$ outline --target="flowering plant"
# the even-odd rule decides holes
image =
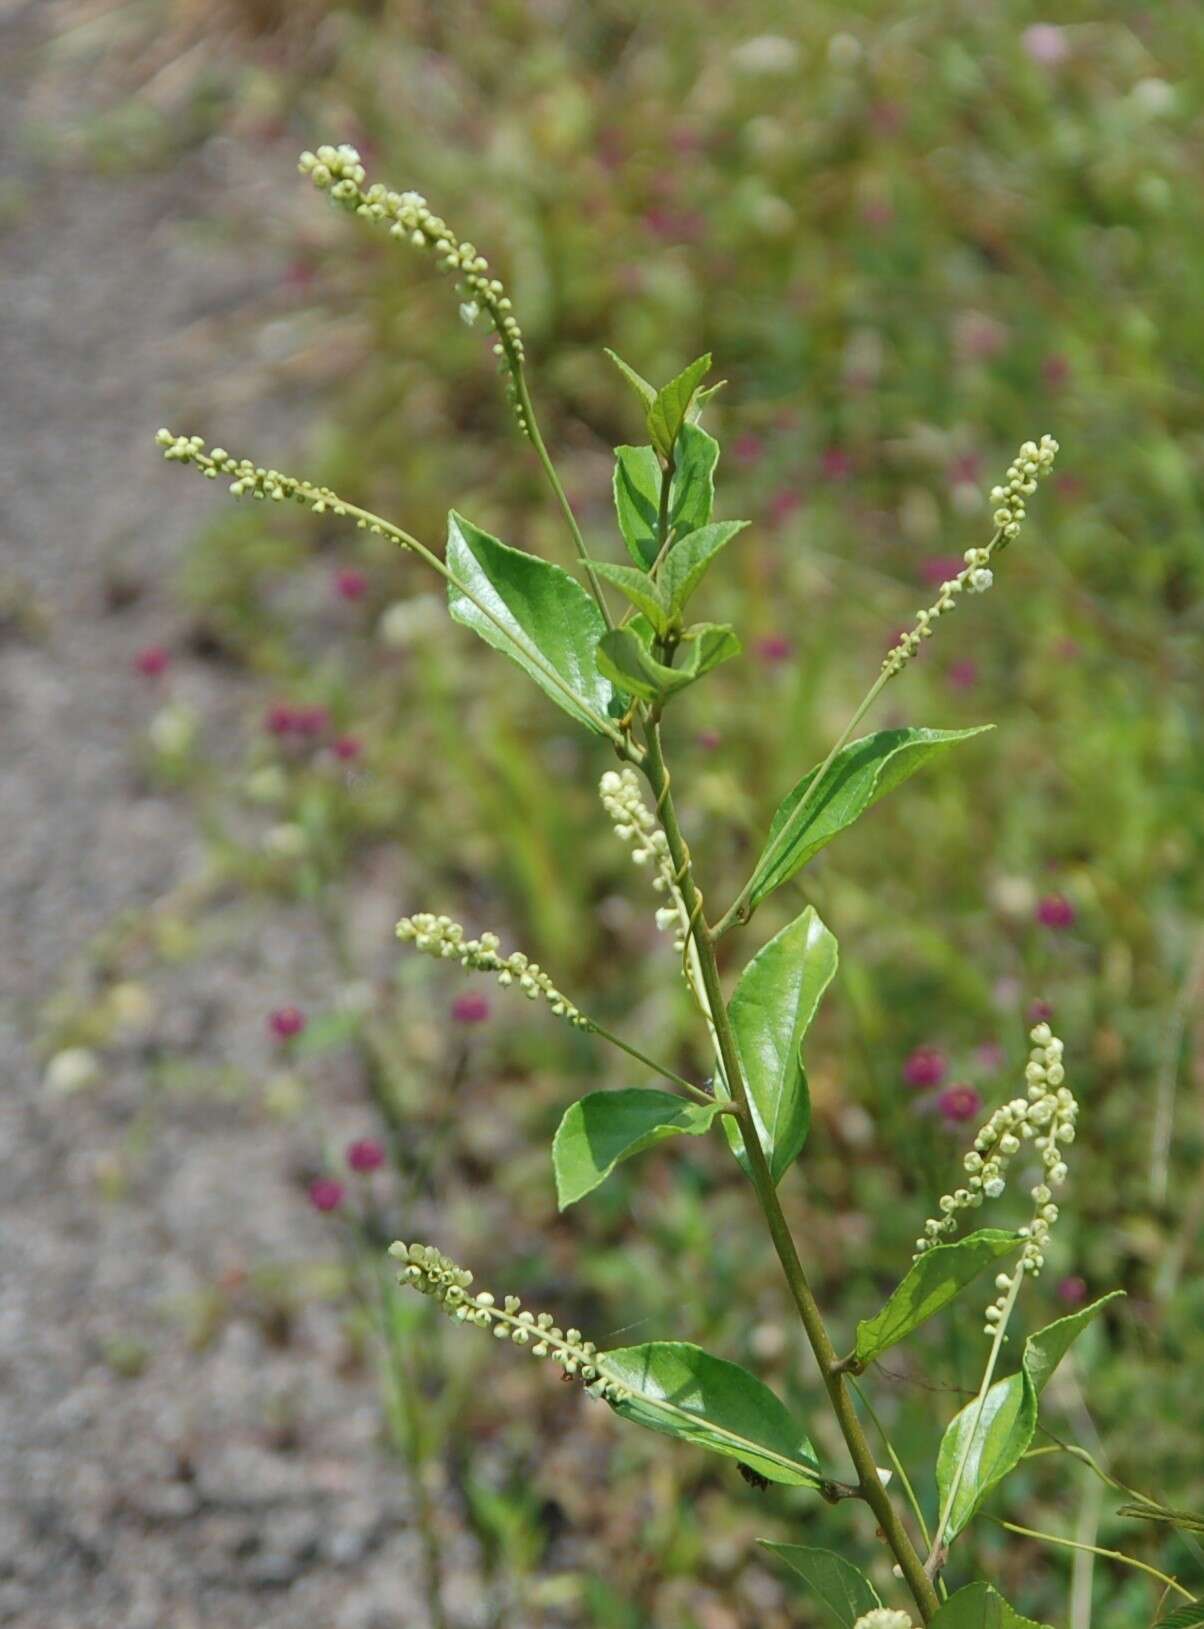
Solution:
[[[897,725],[854,739],[856,728],[963,596],[988,591],[1001,557],[1022,533],[1028,501],[1059,450],[1051,436],[1025,442],[991,495],[992,531],[936,582],[937,596],[891,646],[874,681],[824,758],[784,795],[747,879],[722,914],[709,914],[679,813],[666,750],[666,717],[680,693],[741,652],[736,629],[687,616],[708,572],[745,523],[713,520],[718,445],[704,425],[711,357],[702,356],[661,387],[610,353],[638,401],[648,442],[616,449],[613,499],[627,563],[597,558],[588,548],[540,431],[529,388],[523,336],[504,286],[472,243],[461,241],[420,195],[369,184],[356,150],[342,145],[302,155],[301,170],[338,205],[434,257],[456,281],[463,320],[489,326],[508,398],[563,513],[584,582],[545,559],[506,544],[452,511],[445,553],[333,491],[163,429],[157,437],[167,458],[229,481],[233,496],[299,504],[395,541],[445,579],[450,615],[519,667],[580,727],[609,745],[618,763],[600,778],[601,806],[657,896],[656,923],[671,939],[711,1063],[707,1079],[690,1078],[609,1029],[571,1000],[538,962],[433,911],[403,917],[397,937],[421,953],[495,976],[583,1033],[619,1048],[665,1084],[591,1093],[565,1109],[551,1152],[560,1208],[582,1201],[622,1163],[676,1136],[722,1136],[748,1179],[853,1470],[834,1475],[793,1413],[749,1370],[682,1340],[603,1350],[581,1331],[475,1286],[472,1274],[429,1243],[393,1243],[402,1283],[435,1300],[451,1318],[551,1361],[622,1419],[737,1461],[747,1480],[805,1489],[829,1503],[862,1502],[871,1509],[907,1607],[885,1606],[866,1572],[837,1553],[791,1544],[771,1544],[845,1629],[911,1629],[914,1616],[941,1629],[1015,1628],[1026,1623],[985,1580],[948,1588],[953,1546],[997,1486],[1031,1451],[1042,1390],[1074,1340],[1115,1301],[1108,1295],[1029,1335],[1013,1373],[998,1375],[1023,1284],[1041,1273],[1079,1116],[1059,1040],[1045,1020],[1033,1025],[1024,1092],[986,1117],[963,1158],[963,1176],[918,1235],[913,1260],[880,1309],[860,1321],[851,1350],[837,1351],[778,1194],[809,1141],[811,1105],[802,1047],[838,965],[837,939],[810,904],[752,955],[729,993],[722,979],[718,947],[833,840],[930,760],[982,732]],[[931,1522],[892,1443],[882,1438],[889,1468],[880,1468],[862,1415],[878,1420],[858,1381],[882,1356],[992,1271],[997,1295],[984,1314],[989,1349],[977,1393],[949,1422],[936,1454],[938,1502]],[[1010,1174],[1032,1157],[1031,1216],[1020,1228],[982,1228],[957,1236],[964,1215],[1002,1197]],[[964,1086],[941,1110],[953,1125],[977,1113],[977,1095]],[[911,1084],[939,1083],[939,1059],[915,1055]],[[360,1173],[374,1169],[376,1154],[358,1143],[348,1161]],[[297,1031],[289,1008],[272,1017],[281,1038]],[[342,1196],[328,1187],[313,1202],[334,1209]],[[606,590],[627,602],[618,615]]]

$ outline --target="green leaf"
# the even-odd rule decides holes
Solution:
[[[762,948],[744,970],[731,999],[728,1011],[758,1133],[775,1182],[779,1181],[805,1144],[810,1125],[811,1105],[801,1054],[802,1041],[838,965],[837,941],[810,906]],[[747,1155],[739,1125],[729,1118],[724,1124],[733,1150],[747,1170]]]
[[[636,392],[642,400],[646,412],[650,411],[657,398],[657,392],[653,386],[611,349],[603,347],[606,355]]]
[[[449,611],[454,620],[473,629],[484,641],[517,662],[567,713],[600,734],[612,700],[612,685],[597,669],[593,651],[606,626],[595,603],[585,589],[560,567],[504,544],[451,511],[446,564],[461,586],[449,584]]]
[[[749,904],[754,907],[811,860],[818,852],[888,792],[903,782],[945,747],[978,735],[992,725],[948,732],[924,728],[902,728],[880,731],[849,744],[837,755],[813,796],[808,794],[819,767],[810,770],[781,803],[774,815],[766,845],[755,867],[750,887]]]
[[[759,1539],[759,1544],[778,1555],[805,1580],[814,1596],[825,1609],[837,1629],[854,1629],[858,1619],[883,1604],[870,1582],[859,1570],[839,1555],[825,1550]]]
[[[1134,1503],[1118,1507],[1117,1514],[1132,1519],[1140,1519],[1176,1527],[1188,1532],[1204,1534],[1204,1517],[1190,1512],[1163,1507]]]
[[[1204,1601],[1197,1601],[1180,1607],[1158,1621],[1156,1629],[1196,1629],[1196,1626],[1204,1624]]]
[[[658,529],[662,466],[652,446],[621,446],[615,449],[614,490],[615,506],[621,534],[636,565],[649,571],[658,557],[661,541]],[[669,499],[668,526],[679,540],[710,522],[714,499],[714,473],[719,453],[718,443],[702,429],[687,423],[679,435]]]
[[[674,379],[656,393],[655,399],[648,409],[647,421],[649,433],[654,447],[667,460],[672,458],[678,435],[685,423],[696,389],[711,368],[711,354],[707,353],[693,362]]]
[[[651,651],[652,629],[646,618],[638,616],[624,627],[607,631],[597,642],[596,660],[600,671],[622,689],[647,701],[662,701],[691,684],[719,663],[739,654],[741,645],[733,629],[727,626],[700,624],[686,631],[677,650],[678,663],[671,667],[660,661]]]
[[[929,1629],[1048,1629],[1048,1627],[1020,1615],[988,1584],[980,1582],[964,1587],[943,1604],[931,1621]]]
[[[633,567],[598,561],[592,564],[596,574],[619,589],[636,608],[643,613],[658,638],[664,636],[670,624],[669,610],[657,580],[646,573]]]
[[[709,401],[721,390],[726,386],[727,380],[720,380],[713,385],[696,391],[687,413],[687,424],[699,424],[702,413]]]
[[[700,1135],[708,1130],[720,1105],[692,1104],[672,1094],[656,1089],[633,1088],[591,1093],[571,1106],[562,1118],[553,1143],[553,1160],[559,1208],[563,1210],[598,1186],[619,1163],[676,1134]]]
[[[1019,1372],[995,1383],[988,1392],[979,1418],[977,1398],[963,1408],[946,1429],[938,1454],[937,1479],[943,1509],[963,1455],[969,1445],[965,1466],[946,1530],[950,1540],[965,1527],[989,1493],[1019,1461],[1028,1448],[1036,1427],[1039,1395],[1069,1347],[1105,1305],[1124,1293],[1117,1291],[1028,1337]]]
[[[681,612],[702,580],[710,565],[721,549],[749,523],[742,521],[711,523],[696,529],[671,548],[659,573],[659,582],[666,601],[674,612]]]
[[[805,1433],[773,1392],[741,1366],[714,1357],[690,1343],[654,1342],[601,1354],[596,1361],[601,1374],[625,1388],[629,1395],[610,1406],[623,1418],[740,1461],[773,1482],[815,1486],[822,1478],[813,1448]]]
[[[621,446],[615,449],[614,488],[615,507],[621,533],[636,564],[646,571],[653,565],[659,551],[658,528],[659,501],[662,476],[661,466],[652,446]]]
[[[855,1355],[860,1365],[867,1365],[948,1304],[990,1264],[1017,1247],[1021,1241],[1017,1233],[984,1228],[955,1243],[938,1245],[915,1262],[877,1315],[858,1324]]]
[[[1124,1297],[1125,1291],[1114,1291],[1083,1308],[1047,1326],[1027,1339],[1022,1360],[1023,1366],[1039,1396],[1070,1346],[1107,1305]]]

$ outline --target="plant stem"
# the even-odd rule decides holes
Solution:
[[[677,1085],[696,1100],[708,1106],[715,1106],[716,1100],[702,1088],[692,1083],[666,1066],[657,1062],[607,1029],[590,1017],[587,1032],[595,1033],[638,1061]],[[721,1112],[725,1105],[720,1105]]]
[[[1015,1524],[995,1517],[989,1517],[992,1521],[1009,1532],[1102,1557],[1142,1570],[1176,1591],[1190,1602],[1195,1602],[1197,1598],[1176,1580],[1148,1564],[1117,1551],[1084,1543]]]
[[[1016,1302],[1024,1277],[1023,1264],[1016,1268],[1001,1314],[977,1396],[974,1416],[947,1496],[939,1516],[936,1533],[926,1565],[930,1573],[938,1571],[942,1563],[941,1550],[946,1529],[963,1480],[970,1454],[976,1439],[1011,1314]]]
[[[809,805],[823,782],[832,764],[893,674],[885,669],[878,676],[854,712],[788,819],[764,852],[757,870],[793,842]],[[754,880],[750,877],[737,897],[713,929],[714,937],[720,939],[732,926],[746,924],[755,909],[748,902]]]
[[[654,712],[649,722],[645,765],[689,917],[707,1003],[726,1081],[741,1117],[751,1177],[792,1298],[813,1351],[834,1412],[858,1475],[860,1494],[870,1506],[908,1584],[924,1622],[928,1624],[940,1606],[938,1594],[881,1481],[869,1443],[854,1406],[845,1376],[837,1370],[838,1358],[795,1247],[749,1107],[748,1096],[723,995],[714,946],[714,936],[704,917],[702,898],[694,878],[691,858],[677,818],[661,744],[658,719]]]
[[[857,1381],[851,1379],[850,1384],[879,1434],[892,1467],[899,1479],[925,1545],[931,1544],[930,1535],[922,1508],[905,1469],[882,1422]]]
[[[614,627],[613,620],[605,600],[601,584],[574,513],[546,446],[539,427],[528,386],[523,361],[512,355],[510,359],[521,412],[534,450],[566,521],[577,553],[587,572],[593,594],[608,628]]]

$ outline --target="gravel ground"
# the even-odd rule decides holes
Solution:
[[[101,1177],[142,1121],[150,1062],[133,1051],[96,1090],[66,1098],[48,1094],[32,1046],[39,1007],[67,964],[118,909],[151,901],[190,872],[197,859],[185,809],[144,786],[132,765],[130,723],[150,709],[131,654],[172,632],[171,575],[212,493],[163,469],[148,438],[217,383],[226,359],[187,337],[189,326],[257,296],[276,272],[268,253],[242,242],[196,249],[187,229],[244,169],[226,143],[188,159],[177,172],[109,177],[37,165],[22,134],[61,115],[32,55],[44,7],[0,1],[0,144],[8,174],[22,173],[26,205],[0,239],[5,291],[0,326],[0,699],[2,711],[0,904],[7,927],[0,971],[0,1038],[6,1062],[0,1112],[0,1622],[38,1629],[264,1629],[285,1624],[351,1629],[422,1624],[404,1480],[378,1443],[379,1414],[371,1375],[339,1367],[343,1339],[334,1311],[308,1303],[282,1345],[261,1317],[235,1312],[200,1350],[186,1338],[191,1309],[217,1284],[236,1285],[258,1264],[321,1260],[329,1246],[299,1195],[297,1134],[271,1122],[248,1127],[246,1110],[208,1095],[160,1097],[152,1145],[123,1201],[103,1202]],[[285,920],[180,982],[165,1024],[181,1054],[201,1063],[263,1061],[263,1012],[321,975]],[[211,719],[240,707],[237,678],[198,662],[174,681]],[[281,440],[290,420],[285,402],[242,402],[228,433],[249,421]],[[122,1378],[113,1351],[133,1345],[147,1356],[140,1373]],[[357,1109],[346,1086],[348,1130]]]

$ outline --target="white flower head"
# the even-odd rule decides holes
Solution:
[[[914,1625],[908,1613],[890,1608],[877,1608],[859,1618],[853,1629],[914,1629]]]

